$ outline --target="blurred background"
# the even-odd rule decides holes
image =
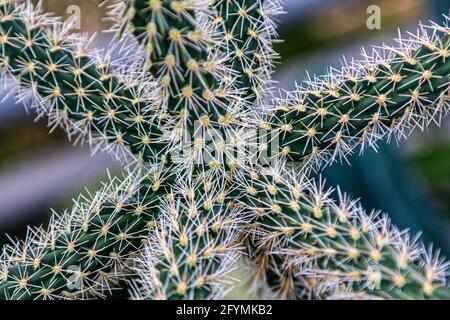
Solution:
[[[65,134],[58,129],[49,135],[45,120],[33,121],[35,115],[27,112],[11,98],[0,103],[0,243],[6,240],[4,233],[20,237],[25,233],[27,224],[37,225],[46,221],[52,208],[60,210],[71,206],[71,200],[86,186],[93,190],[97,188],[99,180],[106,177],[108,168],[113,174],[121,170],[107,155],[99,154],[92,157],[88,148],[80,146],[74,147],[66,141]],[[450,257],[450,120],[445,119],[441,128],[430,127],[425,134],[415,134],[399,146],[394,144],[381,146],[378,154],[368,150],[363,157],[355,156],[350,159],[350,164],[335,165],[324,172],[328,185],[340,185],[343,189],[361,200],[366,209],[377,208],[389,213],[393,222],[401,228],[410,228],[413,233],[421,231],[425,242],[434,242],[446,255]],[[440,22],[442,13],[450,13],[448,0],[339,0],[284,0],[286,13],[280,19],[279,34],[284,41],[276,46],[282,57],[276,76],[282,88],[291,89],[295,83],[303,80],[307,71],[322,74],[327,66],[339,66],[343,56],[350,58],[358,55],[362,46],[373,44],[389,43],[397,34],[397,28],[414,31],[419,20],[425,22],[431,19]],[[92,0],[44,0],[45,9],[66,18],[72,13],[68,8],[75,3],[81,10],[81,32],[97,32],[97,46],[109,45],[110,35],[100,32],[110,24],[102,20],[105,16],[105,10],[97,8]],[[365,23],[370,15],[365,12],[370,5],[378,5],[381,10],[381,30],[369,30]],[[6,96],[6,92],[1,92],[0,97]]]

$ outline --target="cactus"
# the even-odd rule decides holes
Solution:
[[[1,5],[2,20],[1,25],[2,48],[1,65],[4,72],[17,79],[20,84],[20,92],[21,100],[28,100],[34,98],[32,107],[38,109],[39,114],[47,114],[51,126],[63,126],[68,133],[69,137],[76,136],[78,140],[87,139],[95,150],[100,149],[113,152],[117,157],[126,158],[134,154],[145,159],[153,159],[163,153],[164,146],[168,143],[161,129],[166,125],[171,126],[164,117],[155,115],[152,109],[157,107],[157,99],[154,92],[155,87],[151,81],[147,81],[144,73],[133,66],[121,70],[111,62],[107,54],[102,57],[94,54],[87,54],[86,42],[82,37],[66,36],[68,25],[61,25],[41,12],[39,8],[19,6],[6,2]],[[51,32],[45,32],[49,25],[57,25]]]
[[[232,205],[223,183],[206,184],[200,180],[199,182],[187,183],[163,202],[158,223],[158,229],[150,236],[150,240],[138,261],[135,270],[138,277],[135,281],[133,297],[137,299],[219,299],[224,297],[227,292],[226,288],[230,281],[229,274],[234,267],[241,251],[240,242],[242,226],[245,221],[240,209]]]
[[[405,231],[401,231],[392,226],[388,218],[377,211],[367,214],[358,202],[339,191],[339,201],[331,200],[332,189],[326,189],[321,181],[312,181],[303,175],[288,174],[274,179],[277,175],[270,171],[242,177],[242,190],[249,195],[243,198],[245,205],[256,215],[254,226],[254,236],[259,255],[270,261],[279,260],[274,266],[264,261],[257,261],[255,270],[264,277],[264,269],[279,275],[279,283],[265,289],[277,296],[295,297],[306,292],[295,292],[300,288],[294,285],[299,276],[306,282],[305,287],[310,287],[313,294],[320,295],[325,293],[329,297],[336,295],[354,297],[402,299],[450,298],[446,280],[449,263],[440,258],[438,252],[425,248],[416,237],[412,237]]]
[[[44,299],[87,298],[108,292],[113,284],[120,279],[127,259],[136,252],[149,233],[158,213],[151,207],[158,203],[158,194],[164,194],[162,185],[159,191],[152,191],[154,171],[146,177],[138,172],[128,172],[123,179],[111,178],[99,191],[80,196],[71,210],[60,215],[53,214],[47,230],[40,228],[29,228],[26,239],[3,248],[0,267],[2,274],[0,288],[1,299]]]
[[[195,110],[184,105],[186,113],[202,111],[206,114],[194,115],[197,120],[204,115],[219,121],[230,118],[227,112],[235,103],[240,111],[248,107],[267,88],[271,86],[272,60],[277,57],[271,45],[273,38],[276,34],[274,24],[269,20],[280,12],[280,6],[275,2],[268,8],[264,7],[262,1],[245,1],[241,0],[225,1],[147,1],[137,0],[120,2],[113,7],[111,15],[116,17],[116,29],[121,35],[128,28],[143,48],[146,55],[146,64],[150,72],[168,92],[167,99],[172,99],[168,104],[171,113],[183,108],[183,88],[194,88]],[[240,88],[239,92],[227,94],[227,88],[230,84]]]
[[[375,213],[367,214],[356,201],[341,193],[337,202],[331,199],[331,193],[311,171],[337,159],[342,160],[356,148],[376,147],[376,140],[406,137],[415,126],[424,129],[432,120],[438,123],[449,111],[449,30],[447,25],[420,25],[418,33],[397,41],[396,47],[384,47],[324,76],[309,79],[295,91],[275,93],[271,76],[277,56],[272,45],[276,38],[275,16],[283,11],[278,0],[186,1],[160,0],[125,0],[110,5],[118,43],[108,52],[90,50],[86,38],[66,32],[69,25],[60,23],[27,1],[0,1],[0,63],[5,77],[13,78],[17,84],[19,100],[37,111],[39,117],[48,117],[50,127],[62,126],[75,141],[87,141],[93,149],[110,152],[131,168],[123,179],[114,178],[91,197],[80,196],[71,211],[54,215],[47,230],[30,228],[26,239],[4,247],[1,258],[0,299],[39,299],[107,297],[113,289],[126,286],[135,299],[207,299],[224,297],[232,266],[241,255],[246,254],[253,270],[254,288],[267,296],[286,299],[339,298],[437,299],[450,297],[447,275],[448,264],[437,252],[423,247],[418,239],[392,226],[386,216]],[[254,163],[254,154],[266,150],[279,161]],[[118,47],[130,60],[113,60],[111,52]],[[206,162],[205,153],[213,153],[219,149],[222,158]],[[234,155],[248,149],[250,144],[257,150],[240,158]],[[207,135],[218,135],[222,139],[207,146]],[[184,147],[184,133],[196,138]],[[291,174],[292,166],[302,170],[300,174]]]

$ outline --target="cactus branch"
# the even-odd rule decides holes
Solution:
[[[309,79],[295,90],[273,95],[271,76],[277,56],[272,47],[276,34],[274,17],[281,12],[279,0],[185,0],[125,0],[112,5],[112,14],[117,17],[116,32],[120,38],[129,32],[134,36],[131,45],[120,47],[132,59],[112,60],[112,51],[127,42],[119,43],[106,53],[88,50],[89,40],[68,33],[70,23],[62,24],[27,1],[0,1],[0,61],[3,82],[12,77],[17,84],[19,101],[26,102],[54,127],[62,126],[75,141],[87,140],[94,150],[106,150],[122,158],[136,160],[145,167],[129,173],[123,180],[113,179],[95,194],[77,200],[72,210],[60,215],[54,214],[48,229],[30,228],[26,240],[5,247],[0,258],[0,299],[41,299],[101,297],[116,286],[115,280],[127,280],[133,297],[139,299],[193,299],[220,298],[224,296],[232,267],[246,242],[256,281],[255,289],[269,292],[269,297],[290,298],[367,298],[426,299],[449,298],[448,263],[435,251],[426,248],[415,238],[391,225],[387,217],[376,212],[367,214],[358,203],[338,191],[338,201],[334,201],[320,180],[310,180],[304,173],[292,174],[287,170],[300,160],[302,172],[336,159],[343,159],[357,148],[375,147],[378,140],[406,137],[414,128],[424,129],[432,122],[439,123],[449,110],[449,39],[448,16],[444,25],[419,26],[418,33],[397,40],[394,46],[385,46],[347,64],[340,70],[331,69],[326,76]],[[249,169],[253,154],[238,161],[234,158],[224,166],[207,156],[215,151],[235,153],[250,135],[246,130],[258,127],[268,131],[271,141],[280,141],[274,152],[288,162],[254,164],[257,170]],[[194,137],[177,161],[176,154],[185,133]],[[207,136],[217,134],[223,139],[208,146]],[[257,152],[272,149],[268,144],[257,141]],[[137,278],[125,277],[130,264]]]
[[[19,85],[19,101],[28,102],[42,115],[47,115],[51,126],[62,126],[67,132],[69,137],[76,136],[77,140],[86,139],[95,151],[100,149],[112,152],[120,158],[135,158],[153,161],[164,154],[164,150],[169,142],[160,128],[168,126],[168,120],[162,116],[156,116],[153,110],[157,105],[156,87],[144,73],[131,67],[124,70],[118,70],[108,56],[89,54],[86,47],[87,43],[78,36],[67,36],[67,29],[70,24],[62,24],[42,13],[39,6],[35,7],[28,2],[21,4],[7,2],[0,5],[0,37],[2,45],[0,51],[0,65],[4,76],[11,75]]]
[[[363,297],[372,297],[396,299],[440,299],[450,297],[450,290],[448,280],[448,270],[449,262],[439,256],[439,252],[423,246],[416,237],[411,237],[407,231],[401,231],[394,227],[386,216],[376,211],[369,214],[362,209],[360,204],[338,190],[339,202],[331,199],[332,189],[325,189],[323,182],[319,180],[310,180],[303,176],[298,177],[293,174],[278,175],[270,171],[260,174],[249,174],[243,179],[242,190],[248,195],[241,200],[255,216],[254,237],[261,259],[276,259],[280,263],[274,267],[284,280],[288,274],[302,277],[317,295],[323,293],[346,294]],[[283,282],[280,291],[287,290],[293,295],[296,288]]]
[[[98,191],[92,194],[82,195],[76,200],[72,209],[61,214],[53,214],[47,230],[40,228],[29,228],[27,236],[24,241],[4,247],[0,261],[0,299],[65,299],[97,297],[109,292],[111,288],[118,285],[114,282],[123,277],[122,271],[128,258],[137,253],[145,241],[158,215],[155,205],[159,202],[159,197],[164,196],[167,188],[160,171],[156,169],[143,175],[139,171],[128,172],[123,179],[113,178]]]
[[[447,115],[450,109],[449,97],[450,45],[448,17],[444,17],[447,21],[442,25],[433,24],[429,26],[420,25],[416,34],[410,34],[408,38],[399,37],[394,46],[386,46],[376,49],[371,53],[363,50],[362,58],[345,64],[340,70],[331,69],[326,76],[310,78],[293,91],[281,93],[268,103],[276,108],[275,115],[264,126],[274,127],[280,132],[281,150],[282,154],[293,160],[305,160],[320,165],[321,160],[341,160],[358,148],[362,151],[368,147],[376,148],[376,142],[381,139],[404,139],[415,127],[424,130],[431,123],[440,123],[442,118]]]
[[[152,234],[143,254],[139,259],[135,268],[138,279],[134,281],[133,298],[140,299],[220,299],[224,297],[231,283],[230,273],[235,268],[237,259],[240,254],[241,232],[245,219],[239,209],[233,206],[223,183],[199,181],[185,184],[181,191],[173,193],[161,206],[161,213],[156,230]]]

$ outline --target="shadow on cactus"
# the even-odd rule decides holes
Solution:
[[[244,255],[249,267],[247,274],[253,290],[265,297],[283,299],[449,299],[448,263],[439,253],[390,223],[388,216],[377,211],[367,212],[357,202],[339,190],[339,199],[331,199],[332,192],[319,177],[320,169],[360,149],[375,148],[378,140],[402,139],[415,129],[423,130],[432,122],[439,123],[449,110],[450,33],[446,16],[444,24],[419,25],[417,32],[397,40],[394,46],[364,51],[361,57],[325,75],[309,78],[293,91],[278,90],[272,76],[277,54],[272,48],[276,38],[276,18],[283,11],[278,0],[186,1],[156,0],[131,0],[108,3],[116,37],[108,51],[89,49],[90,39],[68,32],[71,23],[62,23],[27,1],[0,1],[0,62],[4,85],[51,127],[62,127],[75,142],[87,142],[94,151],[108,151],[124,164],[123,178],[111,178],[101,190],[79,196],[71,210],[53,216],[46,229],[30,227],[26,238],[4,246],[0,259],[0,297],[4,299],[72,299],[109,298],[115,289],[126,288],[134,299],[220,299],[226,295],[235,262]]]

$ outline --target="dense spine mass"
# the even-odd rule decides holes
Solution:
[[[136,172],[131,172],[123,179],[112,178],[102,189],[94,193],[80,196],[71,210],[59,215],[54,213],[47,229],[37,228],[29,228],[26,240],[4,247],[0,261],[0,299],[65,299],[99,297],[110,292],[117,285],[116,281],[123,279],[123,271],[127,264],[126,260],[136,254],[144,244],[157,219],[159,198],[167,193],[167,183],[159,170],[143,174]]]
[[[449,101],[450,43],[448,27],[436,26],[428,28],[421,25],[417,33],[405,39],[398,39],[395,46],[376,49],[370,54],[364,52],[361,60],[352,62],[338,70],[330,70],[328,75],[309,80],[292,92],[285,92],[273,100],[276,109],[274,117],[269,120],[267,125],[278,129],[282,135],[280,139],[282,153],[293,160],[327,160],[342,159],[356,148],[363,150],[368,147],[376,147],[376,142],[386,137],[399,139],[405,137],[415,128],[423,130],[432,122],[440,123],[441,119],[448,114],[450,107]]]
[[[0,64],[4,72],[13,76],[19,83],[22,99],[36,98],[38,112],[47,114],[51,125],[64,127],[70,136],[80,136],[87,139],[96,148],[114,152],[122,158],[136,154],[140,160],[153,161],[162,154],[167,142],[161,128],[169,128],[168,119],[162,115],[156,116],[152,109],[156,107],[155,87],[143,74],[136,71],[124,76],[114,74],[114,67],[106,57],[101,61],[96,61],[95,57],[88,55],[81,39],[72,40],[65,32],[63,25],[58,25],[50,33],[46,30],[52,20],[30,6],[19,6],[8,2],[0,5],[0,27],[1,55]]]
[[[358,202],[339,192],[339,201],[333,201],[330,197],[332,190],[324,188],[322,183],[308,180],[305,176],[288,175],[280,176],[273,172],[252,173],[244,173],[241,187],[246,196],[242,198],[242,203],[254,216],[253,235],[259,253],[254,269],[257,276],[268,277],[269,288],[275,296],[293,298],[308,294],[345,297],[405,299],[449,298],[448,279],[448,262],[439,257],[438,253],[424,247],[417,238],[411,238],[407,232],[399,230],[392,226],[388,218],[379,212],[366,213]],[[297,283],[302,280],[304,291]]]
[[[92,54],[82,38],[66,33],[67,27],[42,13],[28,2],[0,1],[0,63],[4,74],[12,76],[18,84],[20,102],[31,98],[40,116],[47,115],[51,126],[62,125],[70,136],[85,138],[95,148],[113,152],[122,158],[132,158],[144,167],[121,180],[114,178],[93,196],[80,198],[71,211],[59,216],[55,214],[47,229],[31,229],[25,241],[5,247],[0,260],[0,298],[18,299],[86,298],[106,295],[127,280],[133,299],[195,299],[224,298],[229,280],[229,274],[241,253],[245,251],[249,258],[254,289],[269,297],[288,299],[319,298],[359,298],[430,299],[449,298],[448,263],[407,233],[397,230],[386,217],[377,213],[367,214],[357,202],[339,193],[339,201],[333,201],[322,183],[302,174],[291,174],[284,162],[252,164],[252,155],[238,159],[213,158],[215,151],[228,156],[254,142],[257,151],[269,150],[285,159],[289,167],[299,164],[307,173],[312,164],[320,168],[322,160],[343,158],[357,147],[375,147],[378,139],[405,136],[415,127],[424,128],[432,121],[438,122],[449,112],[449,30],[447,26],[420,26],[417,34],[397,41],[396,47],[385,47],[326,75],[308,80],[294,91],[273,94],[271,76],[276,55],[272,45],[276,35],[274,17],[282,11],[278,0],[220,0],[214,1],[128,0],[112,5],[112,11],[117,23],[114,29],[126,44],[120,47],[130,59],[114,61],[109,53]],[[184,149],[185,133],[193,138]],[[280,141],[273,151],[268,143],[272,141]],[[255,136],[246,130],[261,128]],[[129,46],[127,32],[135,38]],[[211,144],[207,137],[220,136]],[[259,141],[261,135],[267,135],[266,143]]]

